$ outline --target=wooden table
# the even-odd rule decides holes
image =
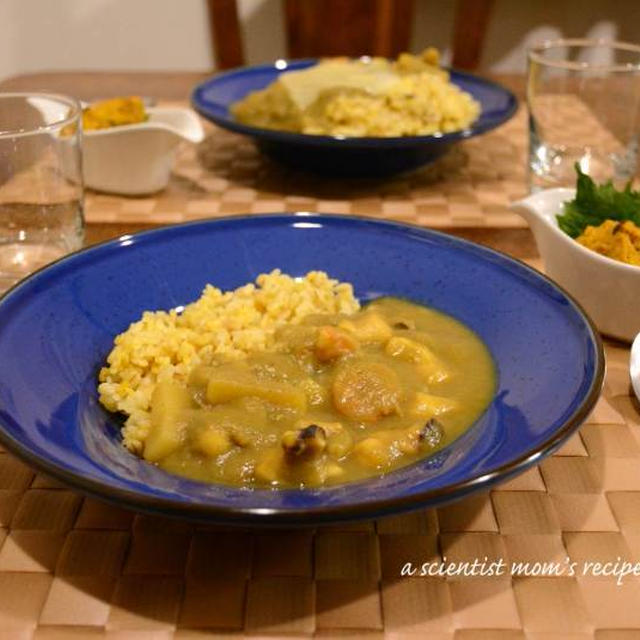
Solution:
[[[374,638],[433,638],[440,640],[541,640],[630,639],[640,637],[640,584],[637,577],[627,577],[619,587],[614,579],[589,575],[476,577],[470,578],[400,577],[404,563],[502,558],[508,562],[587,562],[621,559],[640,562],[640,417],[629,392],[627,346],[607,342],[608,370],[603,397],[580,433],[539,466],[485,494],[445,507],[377,521],[300,530],[248,531],[167,521],[110,507],[68,490],[0,451],[0,636],[14,638],[133,637],[193,638],[210,633],[244,632],[248,636],[279,635]],[[504,194],[494,198],[493,189],[502,189],[512,156],[497,157],[508,168],[486,181],[480,171],[491,169],[486,160],[461,173],[457,182],[446,175],[423,185],[389,185],[368,198],[365,186],[341,195],[339,185],[332,187],[333,198],[320,193],[318,202],[337,211],[348,205],[367,215],[366,206],[378,207],[376,215],[402,219],[405,206],[418,221],[506,252],[540,267],[533,237],[524,224],[506,216]],[[287,206],[310,205],[309,191],[300,195],[277,193],[277,172],[269,177],[269,185],[233,181],[222,165],[200,174],[193,157],[185,159],[180,180],[191,177],[197,184],[194,191],[171,187],[158,216],[155,199],[121,199],[89,193],[87,240],[89,244],[175,219],[177,202],[194,213],[238,214],[248,198],[262,198],[261,207],[277,198]],[[24,76],[0,82],[1,91],[47,89],[90,99],[96,96],[136,93],[162,100],[184,100],[199,74],[61,73]],[[499,130],[493,140],[504,146],[513,135],[521,141],[512,150],[522,176],[524,124],[521,116],[506,136]],[[464,142],[471,164],[482,148]],[[507,176],[509,189],[524,190],[524,183]],[[522,79],[505,79],[521,93]],[[211,130],[213,143],[226,134]],[[254,162],[250,148],[241,151]]]
[[[78,72],[31,73],[0,81],[0,91],[25,91],[44,90],[72,95],[79,99],[88,101],[104,96],[137,94],[160,101],[187,101],[194,85],[206,78],[208,74],[194,73],[176,73]],[[504,229],[497,235],[489,228],[457,226],[439,226],[446,231],[506,252],[521,259],[534,258],[537,254],[532,235],[526,226]],[[89,222],[87,226],[87,241],[90,245],[122,234],[142,230],[156,225],[142,222],[129,223],[123,222]],[[524,86],[522,76],[503,76],[496,78],[510,88],[522,99]]]

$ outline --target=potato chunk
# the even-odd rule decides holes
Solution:
[[[360,441],[354,446],[353,453],[356,459],[365,467],[377,469],[384,467],[390,462],[390,453],[388,445],[383,442],[380,438],[374,437],[369,437]]]
[[[198,436],[195,443],[195,448],[202,453],[210,457],[215,457],[232,449],[232,442],[230,436],[224,429],[216,427],[212,427],[202,431]]]
[[[401,385],[397,374],[389,367],[374,360],[360,359],[345,362],[338,368],[332,384],[332,394],[335,407],[344,415],[355,420],[368,421],[375,421],[381,417],[392,414],[398,410],[401,396]]]
[[[392,429],[380,431],[356,443],[353,449],[353,454],[356,460],[363,466],[369,468],[382,469],[390,467],[397,459],[406,456],[413,456],[421,452],[429,451],[440,445],[444,436],[444,426],[433,418],[421,425],[416,425],[403,429]]]
[[[397,357],[409,362],[417,364],[424,364],[437,360],[435,354],[425,345],[405,337],[395,336],[389,339],[385,348],[385,352],[392,357]]]
[[[300,411],[305,411],[307,406],[307,399],[305,391],[290,384],[270,381],[257,381],[241,373],[219,369],[214,371],[207,385],[206,399],[213,404],[225,403],[242,397],[251,396],[259,398],[275,405],[291,408]]]
[[[255,467],[255,477],[260,482],[268,484],[276,484],[285,478],[285,470],[284,453],[276,449],[271,449],[264,452]]]
[[[287,352],[299,354],[311,351],[315,345],[317,334],[317,330],[315,326],[299,325],[284,325],[276,330],[275,334],[277,341]]]
[[[453,411],[458,407],[458,402],[454,399],[422,392],[416,392],[408,407],[409,414],[415,417],[425,418],[429,418]]]
[[[308,459],[301,459],[288,455],[284,449],[274,449],[265,450],[255,467],[255,477],[259,482],[273,486],[284,484],[303,486],[321,486],[327,479],[337,477],[343,473],[343,469],[337,464],[322,457],[315,457]]]
[[[385,352],[392,357],[396,357],[416,365],[421,375],[430,383],[440,382],[448,377],[449,373],[447,369],[440,359],[425,345],[409,338],[394,336],[386,343]]]
[[[392,330],[387,322],[378,314],[372,311],[367,311],[355,317],[341,321],[338,326],[351,332],[358,337],[361,342],[384,342],[392,336]]]
[[[205,366],[200,365],[194,368],[189,375],[188,384],[197,388],[206,389],[207,385],[212,373],[215,369],[213,367]]]
[[[351,450],[353,446],[353,438],[349,432],[345,430],[328,436],[327,452],[333,459],[339,459],[347,455]]]
[[[157,462],[175,451],[181,445],[189,418],[189,410],[192,405],[191,395],[187,389],[173,382],[159,382],[153,392],[151,400],[151,429],[144,443],[143,457],[150,462]]]

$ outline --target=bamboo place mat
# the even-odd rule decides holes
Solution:
[[[597,576],[592,562],[640,562],[640,415],[630,395],[627,347],[607,342],[608,367],[603,395],[587,423],[551,458],[487,494],[476,495],[449,506],[373,521],[297,530],[251,530],[195,525],[125,511],[76,494],[28,468],[7,452],[0,453],[0,638],[66,639],[105,636],[111,638],[198,638],[212,635],[254,637],[275,636],[385,638],[432,638],[436,640],[628,640],[640,638],[640,583],[638,577]],[[462,562],[505,562],[503,576],[402,577],[403,565],[446,562],[450,567]],[[527,563],[535,575],[535,562],[559,564],[554,577],[512,575],[512,563]],[[571,562],[576,575],[567,574]]]
[[[197,147],[185,145],[178,152],[174,171],[167,189],[151,197],[127,198],[88,192],[86,198],[86,213],[88,222],[149,223],[167,224],[207,217],[286,211],[307,211],[380,217],[432,227],[485,227],[510,228],[527,227],[521,217],[509,211],[509,202],[526,195],[526,171],[528,138],[526,109],[521,106],[513,119],[491,132],[462,142],[434,164],[411,173],[387,179],[359,180],[332,179],[281,167],[259,153],[249,139],[206,124],[207,138]],[[620,147],[612,134],[602,126],[587,106],[574,96],[556,96],[553,125],[572,141],[581,140],[598,149]]]
[[[87,222],[152,223],[167,224],[207,217],[286,211],[312,211],[382,217],[434,227],[466,227],[470,226],[525,227],[527,223],[507,209],[509,202],[525,195],[526,133],[526,110],[521,108],[513,119],[494,131],[459,144],[445,157],[431,166],[407,175],[384,180],[348,180],[330,179],[281,167],[259,154],[249,139],[207,124],[206,140],[197,147],[185,144],[178,153],[174,171],[168,189],[149,197],[127,198],[88,191],[86,198]],[[576,120],[592,131],[599,130],[593,116]],[[568,122],[576,121],[574,108],[570,105],[566,110]]]
[[[144,197],[124,197],[87,191],[84,199],[87,223],[169,224],[204,218],[256,213],[303,211],[360,215],[397,220],[434,228],[468,227],[525,228],[527,222],[509,210],[509,203],[526,195],[527,111],[522,106],[511,120],[492,132],[461,142],[433,164],[417,171],[386,179],[333,179],[282,167],[259,153],[249,139],[204,122],[207,137],[199,146],[184,144],[179,149],[168,187],[159,193]],[[581,140],[600,150],[619,148],[619,143],[599,122],[588,107],[574,96],[556,96],[552,132],[572,141]],[[42,190],[43,176],[50,170],[51,158],[20,172],[1,185],[0,198],[3,202],[51,203],[51,189]],[[59,184],[54,191],[60,202],[77,198],[76,188]]]
[[[458,144],[443,158],[432,165],[412,173],[388,179],[364,180],[338,180],[283,168],[260,154],[249,139],[206,124],[207,138],[197,147],[185,144],[178,153],[174,171],[167,189],[151,197],[127,198],[88,192],[86,198],[87,222],[150,223],[167,224],[208,217],[287,211],[307,211],[380,217],[432,227],[487,227],[508,228],[527,227],[521,217],[509,211],[509,202],[526,195],[526,171],[528,138],[526,109],[521,106],[515,116],[496,130]],[[558,125],[573,140],[586,140],[595,148],[609,148],[616,143],[611,134],[603,128],[586,105],[574,96],[567,96],[558,101],[554,126]]]

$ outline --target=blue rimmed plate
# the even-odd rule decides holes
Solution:
[[[302,524],[377,516],[447,502],[498,483],[522,471],[553,451],[577,429],[596,403],[602,384],[604,365],[602,345],[591,323],[574,301],[556,285],[527,266],[494,251],[440,233],[394,223],[349,217],[301,214],[242,217],[198,222],[139,233],[78,252],[36,273],[0,299],[0,443],[32,465],[82,491],[126,507],[201,520],[262,524]],[[296,276],[317,268],[354,284],[356,293],[363,301],[383,295],[402,296],[447,312],[473,328],[488,345],[497,364],[499,381],[495,398],[482,418],[460,438],[435,456],[382,477],[336,487],[308,490],[251,490],[203,484],[174,476],[135,457],[120,445],[118,422],[97,403],[96,376],[116,336],[147,309],[172,308],[196,299],[207,282],[231,289],[275,267]]]
[[[388,175],[417,168],[434,161],[460,140],[484,133],[507,121],[515,112],[517,105],[516,97],[504,87],[474,75],[450,69],[451,82],[472,95],[481,104],[481,115],[468,129],[439,135],[380,138],[376,137],[348,138],[308,135],[260,128],[241,124],[234,119],[229,110],[230,106],[250,92],[266,87],[285,71],[300,70],[316,64],[317,60],[279,61],[273,64],[241,68],[217,75],[195,87],[191,98],[194,108],[202,115],[222,127],[251,137],[263,152],[284,164],[325,174],[368,177]]]

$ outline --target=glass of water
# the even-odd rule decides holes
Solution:
[[[637,169],[640,126],[640,45],[585,39],[565,39],[547,42],[530,50],[528,57],[527,100],[529,115],[529,186],[531,191],[563,186],[574,187],[576,178],[574,166],[577,161],[583,171],[599,182],[611,179],[618,187],[633,178]]]
[[[71,98],[57,95],[30,93],[0,93],[0,291],[4,290],[34,270],[82,246],[84,234],[82,165],[81,158],[81,109],[79,103]]]

